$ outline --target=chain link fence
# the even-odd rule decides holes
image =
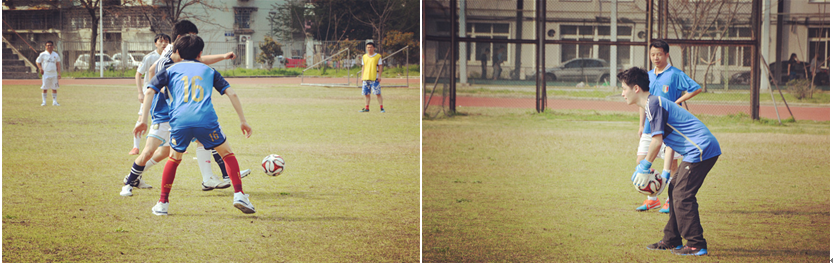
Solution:
[[[761,67],[786,65],[786,54],[795,52],[804,64],[798,64],[807,74],[795,74],[794,79],[813,78],[814,89],[827,99],[814,106],[829,107],[829,11],[820,11],[817,4],[791,3],[792,14],[783,22],[775,22],[783,13],[773,12],[769,29],[754,26],[754,1],[651,1],[645,0],[617,1],[615,16],[610,1],[448,1],[423,1],[424,67],[425,117],[433,118],[441,114],[451,115],[460,105],[549,109],[592,106],[599,111],[622,111],[621,86],[615,79],[615,74],[632,66],[650,70],[654,67],[648,56],[648,42],[653,39],[667,39],[671,47],[669,63],[687,74],[703,88],[702,92],[684,104],[692,113],[722,115],[742,113],[753,116],[750,97],[758,96],[766,100],[761,105],[772,107],[769,90],[757,90],[752,73],[756,57],[765,54],[771,58],[783,58],[780,63],[775,60],[760,63]],[[785,83],[790,78],[784,67],[772,67],[773,86],[789,92],[791,86]],[[768,30],[772,32],[770,47],[756,55],[755,31]],[[809,62],[817,53],[818,59],[812,70]],[[803,103],[788,95],[786,100]],[[775,31],[781,31],[783,36],[776,38]],[[824,4],[822,10],[828,10],[830,5]]]

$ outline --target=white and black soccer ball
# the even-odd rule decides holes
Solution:
[[[275,154],[271,154],[267,156],[262,160],[262,166],[264,173],[270,176],[278,176],[284,171],[285,167],[285,162],[283,158],[279,155]]]
[[[650,196],[655,196],[661,194],[664,189],[668,183],[667,180],[661,177],[661,174],[656,172],[652,168],[652,176],[648,183],[646,187],[640,188],[634,184],[634,186],[639,193]]]

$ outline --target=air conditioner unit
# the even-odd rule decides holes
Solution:
[[[241,43],[245,43],[251,39],[251,35],[240,35],[239,38],[239,42]]]

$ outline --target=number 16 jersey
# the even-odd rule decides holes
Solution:
[[[206,128],[213,128],[219,126],[216,113],[211,102],[212,87],[222,95],[230,85],[216,70],[196,60],[183,60],[156,74],[148,86],[158,93],[162,87],[167,86],[170,99],[170,124],[172,128],[187,128],[191,127]]]

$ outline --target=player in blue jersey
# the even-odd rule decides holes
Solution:
[[[228,188],[231,184],[228,173],[225,169],[224,161],[218,153],[214,150],[204,148],[204,146],[197,140],[196,155],[200,171],[203,178],[202,185],[202,190],[205,191]],[[168,44],[162,52],[160,58],[151,65],[148,71],[151,76],[155,76],[157,69],[166,69],[175,62],[173,60],[180,60],[173,52],[173,44]],[[187,20],[182,20],[173,25],[173,35],[175,39],[188,34],[198,34],[198,29],[195,24]],[[232,51],[224,54],[208,55],[202,56],[200,61],[209,65],[227,59],[233,59],[236,57]],[[212,154],[223,176],[221,180],[215,177],[211,169],[210,162]],[[247,169],[240,172],[243,178],[250,174],[251,170]]]
[[[663,231],[664,235],[661,241],[647,246],[649,249],[662,250],[670,250],[679,255],[707,255],[707,245],[700,222],[699,209],[696,195],[706,176],[722,153],[718,141],[705,125],[692,114],[668,99],[650,94],[648,75],[644,70],[635,67],[622,72],[617,75],[623,86],[622,94],[628,105],[637,105],[644,110],[651,137],[651,141],[646,158],[637,166],[633,182],[636,187],[645,187],[652,176],[649,170],[661,147],[662,143],[684,156],[678,169],[671,179],[667,188],[671,203],[668,221]],[[683,246],[682,239],[688,242]]]
[[[679,105],[700,93],[702,90],[699,84],[698,84],[678,68],[673,67],[668,61],[669,55],[669,46],[664,40],[653,40],[650,46],[650,57],[652,62],[656,67],[648,73],[650,84],[650,94],[666,98]],[[643,111],[639,111],[640,115],[640,124],[639,129],[640,139],[637,152],[637,163],[645,159],[651,140],[650,132]],[[669,159],[673,156],[671,167],[663,171],[664,175],[671,175],[677,170],[677,160],[681,158],[681,154],[666,149],[665,145],[663,145],[660,153],[670,152],[670,154],[664,154],[659,157],[665,159]],[[652,209],[659,208],[661,204],[658,200],[656,196],[648,196],[641,206],[637,207],[636,211],[646,211]],[[669,213],[668,200],[666,202],[659,211],[661,213]]]
[[[140,116],[140,123],[143,119],[146,123],[148,112],[152,113],[152,118],[153,122],[147,138],[145,147],[140,155],[135,159],[130,171],[124,180],[124,184],[120,193],[121,196],[132,196],[133,187],[147,189],[152,187],[142,181],[142,176],[143,172],[152,166],[159,163],[165,157],[169,155],[170,149],[170,145],[168,141],[170,137],[169,112],[168,103],[164,94],[159,94],[146,97],[143,103],[142,108],[143,112]],[[134,133],[137,138],[142,133]]]
[[[211,101],[212,87],[222,95],[227,95],[240,120],[240,127],[247,138],[251,136],[252,129],[247,123],[239,100],[235,92],[221,75],[214,69],[198,61],[204,47],[204,42],[198,36],[189,34],[178,38],[174,44],[174,54],[183,60],[157,73],[149,85],[148,94],[162,92],[161,87],[168,87],[168,94],[170,98],[170,116],[171,134],[170,143],[173,150],[163,172],[162,187],[159,202],[152,208],[152,212],[157,215],[167,215],[169,204],[169,196],[175,176],[177,167],[181,161],[182,155],[194,137],[207,148],[214,148],[222,157],[225,162],[226,170],[234,173],[229,176],[234,189],[233,206],[248,214],[255,213],[255,209],[248,199],[249,195],[243,192],[238,163],[220,127]],[[141,131],[146,128],[147,119],[143,119],[141,124],[134,128],[134,133]]]

